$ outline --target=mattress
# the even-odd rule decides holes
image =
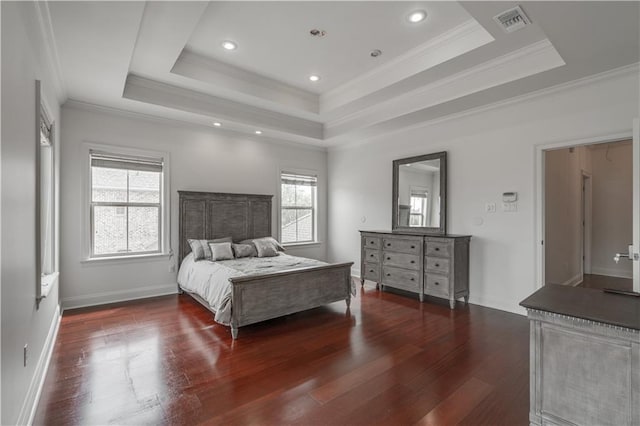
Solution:
[[[214,321],[226,325],[230,325],[231,313],[231,287],[230,278],[242,276],[266,274],[289,270],[327,265],[327,263],[317,260],[293,256],[281,253],[277,256],[261,258],[254,257],[220,261],[194,261],[192,252],[183,259],[178,275],[178,283],[182,289],[196,294],[206,301],[215,313]]]

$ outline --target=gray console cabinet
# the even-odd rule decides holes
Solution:
[[[527,309],[530,325],[530,409],[529,420],[531,426],[569,425],[600,426],[640,426],[640,298],[631,296],[607,293],[597,289],[547,284],[520,303]]]
[[[469,236],[439,235],[422,235],[385,231],[361,231],[361,284],[366,280],[376,282],[377,286],[386,286],[417,293],[422,302],[425,295],[441,298],[449,300],[451,309],[455,308],[455,301],[460,298],[464,298],[466,304],[469,294]]]

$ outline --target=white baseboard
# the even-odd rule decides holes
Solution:
[[[134,300],[173,294],[177,294],[178,286],[177,284],[168,284],[156,286],[151,286],[143,287],[127,290],[114,291],[98,293],[87,295],[64,298],[62,300],[63,309],[73,309],[119,302]]]
[[[526,316],[526,309],[518,305],[514,306],[510,303],[495,300],[487,298],[479,297],[474,297],[471,293],[469,303],[503,311]],[[360,280],[360,270],[358,269],[352,268],[352,272],[351,275],[353,279]]]
[[[39,358],[31,381],[21,409],[18,417],[17,424],[22,425],[31,425],[34,419],[35,414],[40,398],[42,390],[53,352],[57,336],[61,318],[61,312],[59,304],[56,308],[52,322],[42,351]]]
[[[581,283],[583,279],[583,275],[582,274],[578,274],[574,276],[565,281],[566,282],[561,283],[561,285],[568,286],[574,286],[574,287]]]
[[[499,310],[515,314],[526,316],[527,314],[526,309],[516,304],[515,306],[511,303],[499,300],[492,299],[483,297],[474,297],[472,291],[469,299],[469,303],[485,307]]]
[[[591,273],[595,275],[600,275],[613,277],[633,279],[632,271],[626,272],[628,271],[622,271],[613,268],[609,268],[595,267],[592,265]]]

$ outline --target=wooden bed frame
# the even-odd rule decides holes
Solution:
[[[231,332],[233,339],[237,339],[239,327],[318,307],[344,299],[349,310],[351,295],[351,277],[350,273],[352,262],[289,270],[274,273],[236,277],[229,279],[232,285]],[[212,239],[231,236],[234,241],[271,236],[271,226],[272,196],[243,194],[179,191],[179,263],[191,252],[187,239]],[[180,292],[185,291],[210,311],[215,312],[211,306],[201,297],[179,287]]]

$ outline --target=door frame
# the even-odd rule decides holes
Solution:
[[[581,170],[581,181],[582,185],[581,202],[581,213],[582,225],[581,229],[582,251],[581,274],[584,280],[584,274],[591,274],[591,263],[592,213],[592,188],[593,182],[591,173],[585,170]]]
[[[640,167],[635,167],[636,164],[640,166],[640,118],[634,118],[632,130],[632,151],[634,167],[633,168],[633,194],[634,194],[632,207],[633,211],[633,238],[632,243],[634,252],[640,251]],[[633,261],[633,290],[640,293],[640,261]]]
[[[544,152],[548,150],[565,148],[604,143],[609,143],[633,139],[633,130],[629,129],[628,131],[580,139],[570,140],[566,140],[558,142],[534,145],[534,159],[535,163],[534,172],[535,176],[534,181],[534,191],[535,195],[534,204],[534,233],[535,237],[534,242],[535,264],[535,290],[539,289],[544,286],[545,268],[545,249],[544,245],[545,231],[545,166],[544,161],[545,157]],[[634,155],[640,155],[636,152],[636,147],[634,144]]]

